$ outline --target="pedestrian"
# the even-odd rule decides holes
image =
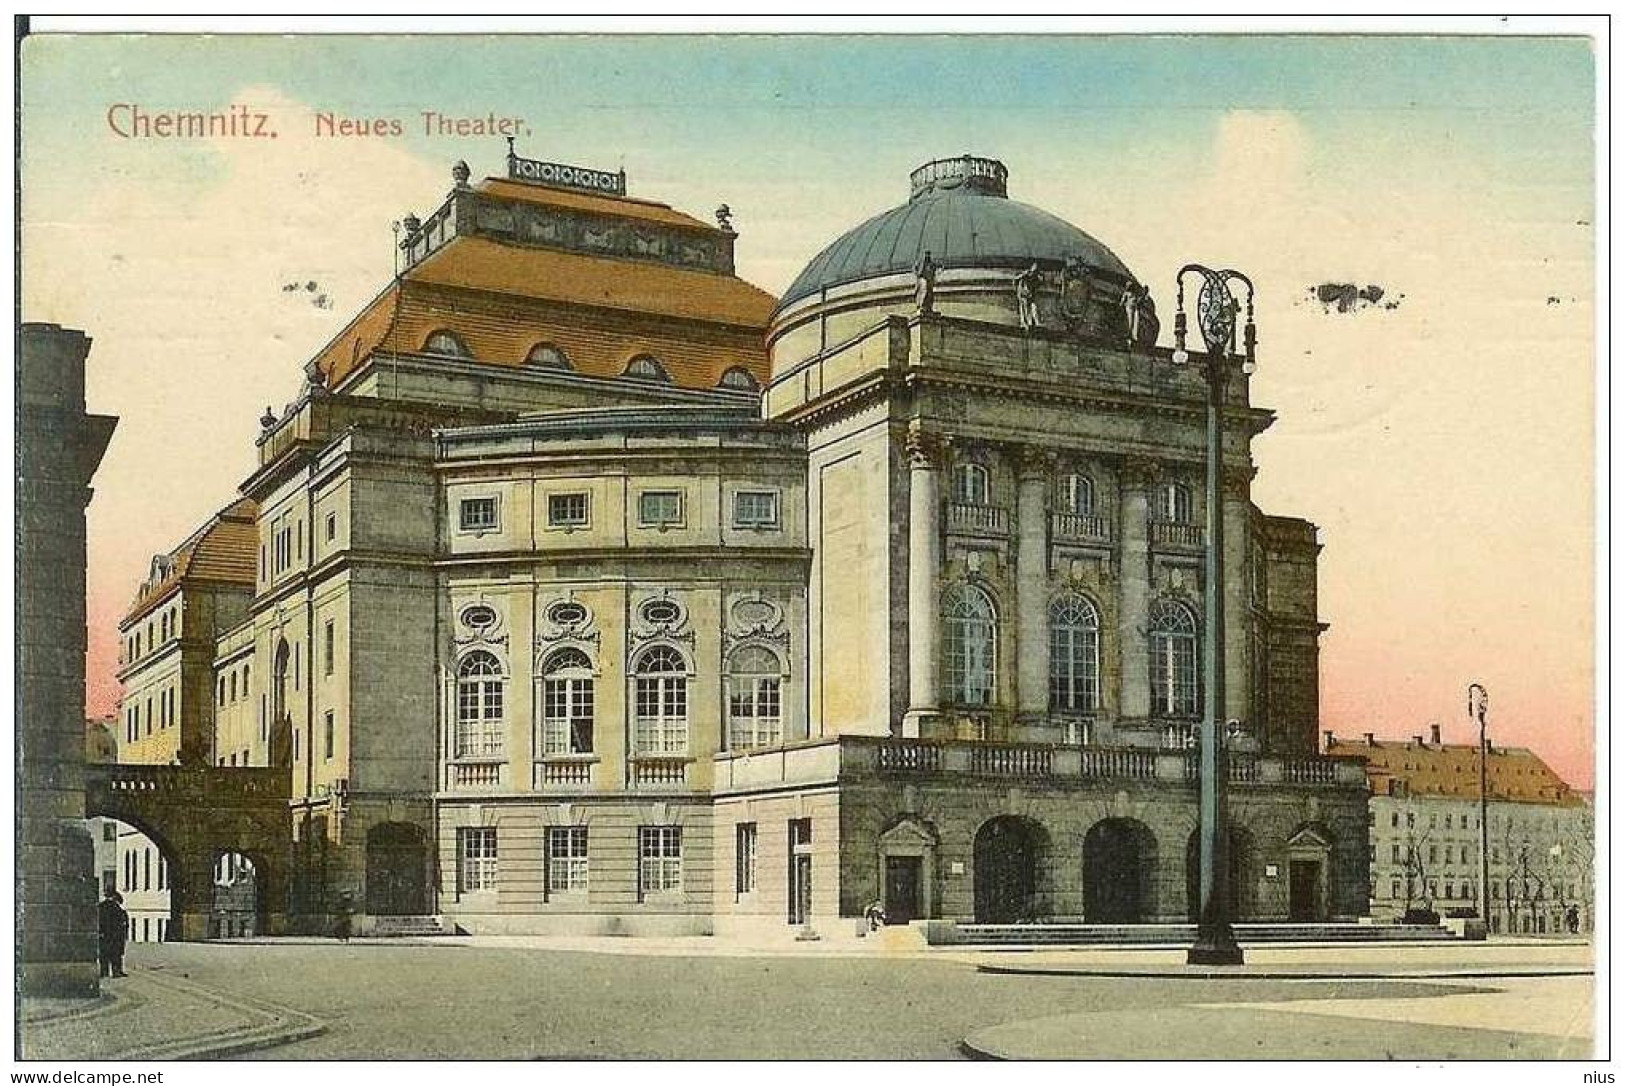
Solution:
[[[1578,934],[1580,927],[1580,920],[1579,911],[1576,905],[1570,904],[1567,909],[1565,918],[1568,930],[1570,934]]]
[[[122,904],[122,896],[116,889],[108,889],[104,899],[98,907],[99,946],[100,971],[102,976],[123,977],[127,975],[123,966],[124,951],[129,928],[129,916]]]
[[[344,894],[338,899],[333,927],[333,936],[342,942],[346,942],[350,939],[352,932],[352,924],[353,904],[349,894]]]
[[[883,905],[879,900],[875,900],[866,908],[864,913],[867,929],[871,931],[876,931],[886,923],[886,913]]]

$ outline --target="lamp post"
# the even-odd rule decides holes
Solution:
[[[1206,382],[1206,454],[1205,629],[1203,664],[1204,704],[1199,743],[1199,831],[1198,924],[1196,938],[1187,955],[1188,964],[1242,964],[1243,955],[1233,933],[1229,884],[1226,797],[1228,775],[1224,749],[1225,627],[1223,584],[1224,545],[1222,493],[1224,399],[1232,365],[1238,304],[1228,285],[1233,280],[1243,283],[1247,291],[1242,372],[1250,375],[1255,367],[1256,331],[1253,318],[1253,284],[1243,273],[1187,263],[1177,274],[1174,365],[1184,366],[1192,360],[1186,349],[1185,277],[1196,273],[1203,279],[1197,301],[1198,328],[1207,351],[1200,362]]]
[[[1468,711],[1470,719],[1476,718],[1480,734],[1479,750],[1480,862],[1479,909],[1481,919],[1488,929],[1490,923],[1489,910],[1489,833],[1487,813],[1487,717],[1488,695],[1485,686],[1475,682],[1468,686]]]

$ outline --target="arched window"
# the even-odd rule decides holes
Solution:
[[[1054,600],[1050,608],[1050,707],[1053,712],[1066,713],[1090,712],[1099,706],[1099,614],[1093,603],[1081,595],[1071,594]]]
[[[991,491],[989,470],[984,465],[974,462],[960,463],[955,472],[955,499],[958,503],[973,505],[990,505]]]
[[[466,358],[472,355],[460,337],[455,333],[448,330],[436,330],[425,339],[423,350],[428,353]]]
[[[732,367],[722,374],[719,383],[719,387],[750,392],[756,392],[760,390],[760,384],[753,374],[743,367]]]
[[[1074,472],[1061,477],[1058,498],[1059,504],[1063,512],[1080,516],[1089,516],[1093,514],[1094,504],[1094,486],[1091,478],[1086,474]]]
[[[783,670],[779,658],[770,650],[757,646],[743,646],[729,657],[727,677],[728,703],[728,744],[731,751],[778,745],[782,740],[782,694]]]
[[[943,639],[948,703],[965,706],[990,706],[995,700],[997,616],[991,600],[985,592],[973,585],[960,585],[950,590],[944,600],[943,615]]]
[[[670,382],[671,379],[662,363],[652,355],[643,354],[636,356],[630,360],[624,372],[625,376],[648,380]]]
[[[1158,497],[1158,514],[1164,522],[1179,524],[1191,524],[1193,516],[1192,497],[1191,488],[1183,483],[1171,482],[1162,485]]]
[[[476,651],[465,656],[458,666],[457,697],[457,720],[453,755],[459,759],[499,758],[503,752],[504,680],[500,663],[490,652]]]
[[[593,747],[594,685],[591,661],[581,650],[566,647],[554,653],[545,661],[542,671],[542,708],[541,749],[544,755],[592,753]]]
[[[1196,619],[1188,607],[1174,601],[1159,600],[1153,603],[1150,614],[1150,654],[1153,714],[1172,717],[1193,717],[1199,714],[1199,695],[1197,678],[1198,638]]]
[[[573,367],[565,351],[553,343],[539,343],[531,348],[525,360],[527,364],[572,371]]]
[[[686,754],[688,749],[688,668],[680,653],[668,646],[655,646],[639,657],[634,668],[635,737],[637,753],[647,755]]]

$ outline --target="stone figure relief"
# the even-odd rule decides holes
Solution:
[[[915,266],[916,283],[915,300],[917,311],[922,315],[934,313],[934,302],[938,267],[932,258],[931,252],[926,250]]]
[[[1038,288],[1041,272],[1039,265],[1036,261],[1014,279],[1019,320],[1024,330],[1031,331],[1041,326],[1037,297]]]

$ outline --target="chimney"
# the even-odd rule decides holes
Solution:
[[[1365,744],[1369,747],[1376,746],[1374,733],[1368,732],[1364,734]]]
[[[1442,745],[1441,738],[1441,727],[1439,723],[1435,722],[1430,725],[1430,740],[1433,745]]]

